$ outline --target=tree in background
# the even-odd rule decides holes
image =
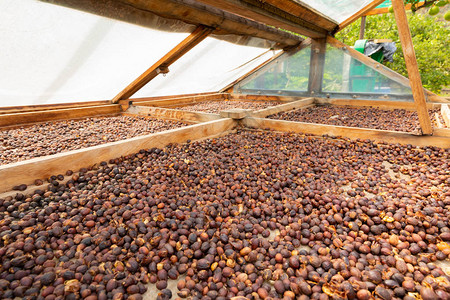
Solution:
[[[445,6],[449,3],[448,0],[424,0],[426,1],[420,0],[404,0],[405,5],[407,4],[411,4],[411,10],[414,14],[418,10],[426,8],[430,8],[428,12],[429,12],[430,15],[435,15],[439,13],[440,11],[440,7],[444,7]],[[448,15],[447,13],[446,16]]]
[[[447,26],[447,22],[441,22],[435,17],[426,16],[418,13],[414,14],[408,13],[408,19],[421,76],[424,87],[436,93],[440,93],[442,88],[450,85],[450,30]],[[394,63],[387,62],[386,66],[407,77],[408,76],[394,16],[391,12],[390,14],[367,16],[365,36],[366,39],[392,39],[398,48],[394,56]],[[338,33],[336,38],[349,45],[354,45],[359,36],[359,30],[360,26],[359,22],[355,22]]]

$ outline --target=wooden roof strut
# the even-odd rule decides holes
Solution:
[[[428,135],[432,135],[433,130],[427,108],[425,95],[419,71],[408,22],[403,2],[403,0],[392,0],[393,8],[403,52],[413,96],[415,102],[420,124],[423,134]]]
[[[112,103],[118,103],[118,101],[128,99],[159,74],[169,72],[168,67],[186,53],[206,38],[209,34],[213,32],[214,28],[204,26],[200,25],[186,38],[165,55],[131,83],[128,86],[112,99]]]

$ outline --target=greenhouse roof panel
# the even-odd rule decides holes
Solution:
[[[303,3],[322,14],[327,16],[337,22],[341,23],[363,8],[370,4],[373,0],[300,0],[302,1],[295,0],[302,3]]]

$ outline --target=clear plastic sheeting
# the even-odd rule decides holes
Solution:
[[[9,106],[80,102],[95,100],[110,100],[136,77],[146,70],[152,64],[186,37],[187,33],[170,33],[156,31],[62,7],[31,0],[1,0],[0,5],[0,35],[2,39],[2,54],[0,58],[1,73],[0,80],[0,107]]]
[[[341,23],[354,14],[372,2],[372,0],[316,0],[302,0],[298,2],[304,3],[313,9],[330,18],[338,23]]]
[[[307,47],[292,55],[284,54],[279,58],[272,62],[256,73],[244,80],[235,87],[238,92],[253,91],[267,93],[267,91],[272,91],[275,93],[282,93],[282,91],[307,91],[309,78],[310,65],[311,47]]]
[[[185,38],[188,33],[174,33],[159,31],[55,5],[33,0],[1,0],[0,5],[0,34],[2,38],[2,49],[0,57],[0,107],[93,101],[111,99]],[[170,67],[170,73],[165,77],[160,75],[137,95],[141,97],[196,92],[217,91],[274,54],[264,49],[237,45],[208,38]],[[240,68],[239,66],[251,60],[262,53],[266,54]]]
[[[328,46],[325,57],[324,74],[322,88],[323,92],[350,93],[360,93],[394,95],[412,95],[411,88],[400,84],[382,74],[348,55],[343,50]]]
[[[240,46],[211,38],[207,38],[192,49],[169,67],[169,72],[165,75],[160,75],[155,78],[133,96],[137,98],[151,95],[155,96],[172,95],[207,92],[216,92],[230,84],[241,76],[249,72],[253,69],[273,56],[278,52],[259,48],[244,46]]]

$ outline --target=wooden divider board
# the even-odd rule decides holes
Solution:
[[[241,94],[230,94],[230,100],[251,101],[271,101],[286,102],[290,102],[309,98],[310,97],[305,97],[285,96],[265,95],[261,95]]]
[[[142,149],[146,149],[154,147],[163,147],[171,143],[183,143],[189,140],[196,140],[217,135],[233,129],[236,123],[233,119],[222,119],[199,124],[193,125],[129,139],[77,150],[32,159],[25,161],[0,166],[0,193],[11,190],[13,186],[20,184],[32,184],[34,180],[46,178],[52,175],[60,174],[64,174],[68,169],[77,170],[84,167],[88,167],[101,162],[135,153]]]
[[[106,105],[111,104],[111,101],[107,100],[101,101],[95,101],[64,103],[49,104],[33,105],[18,106],[4,107],[0,107],[0,114],[6,114],[19,113],[37,111],[55,110],[60,109],[64,109],[77,108],[97,106]]]
[[[276,120],[257,118],[247,118],[242,121],[244,125],[251,128],[264,129],[268,129],[285,132],[305,133],[305,134],[339,136],[354,139],[369,139],[378,142],[398,143],[403,144],[409,144],[417,146],[435,146],[445,148],[450,148],[450,137],[446,136],[439,136],[435,135],[431,136],[419,136],[411,134],[392,131],[369,129],[317,124],[290,121]],[[438,130],[435,134],[439,134]]]
[[[433,136],[437,136],[450,137],[450,129],[448,128],[434,128],[433,132]]]
[[[221,119],[220,115],[216,114],[209,113],[195,112],[180,110],[156,107],[136,106],[133,105],[129,107],[125,113],[132,114],[150,116],[150,117],[166,119],[181,121],[197,122],[206,122]]]
[[[277,113],[289,111],[293,109],[300,108],[308,106],[313,105],[315,102],[314,98],[305,98],[307,99],[303,99],[271,107],[259,110],[252,113],[251,115],[256,118],[263,118]]]
[[[0,114],[0,127],[24,125],[27,124],[49,121],[73,119],[96,116],[119,114],[121,111],[120,106],[116,104],[110,104],[108,105],[94,106],[78,108],[73,108],[39,111],[26,112],[22,113]]]
[[[153,106],[162,106],[167,104],[170,105],[180,102],[181,103],[198,102],[203,101],[216,100],[220,100],[227,99],[229,94],[227,93],[200,93],[198,94],[188,94],[168,96],[149,97],[141,98],[133,98],[125,100],[120,100],[119,102],[120,104],[131,101],[136,105]]]

